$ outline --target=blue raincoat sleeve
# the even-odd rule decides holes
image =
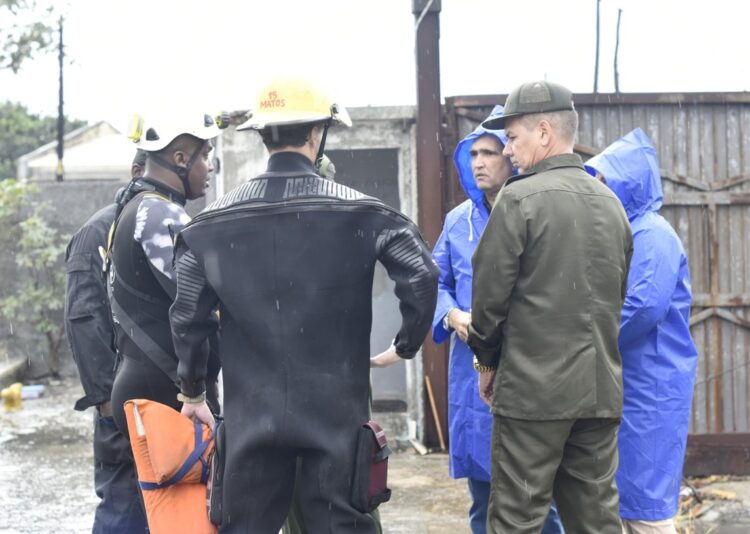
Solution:
[[[655,328],[668,312],[680,273],[680,265],[681,251],[675,246],[676,242],[667,235],[661,235],[660,226],[650,226],[639,229],[634,227],[634,250],[629,272],[627,294],[623,305],[620,335],[620,346],[628,346],[631,342],[637,342]]]
[[[458,306],[456,298],[456,283],[454,278],[451,259],[449,234],[446,221],[443,230],[433,250],[433,257],[440,270],[438,282],[438,295],[437,304],[433,320],[432,336],[435,343],[441,343],[450,337],[451,333],[443,327],[442,321],[446,314],[453,308]]]

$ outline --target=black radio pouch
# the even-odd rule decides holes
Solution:
[[[388,445],[385,433],[378,423],[370,421],[359,428],[355,454],[355,466],[353,476],[351,501],[354,508],[363,513],[371,513],[382,503],[386,502],[390,499],[391,491],[387,486],[387,477],[388,457],[392,452]]]

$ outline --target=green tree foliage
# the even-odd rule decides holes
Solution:
[[[0,180],[8,178],[16,178],[16,167],[15,162],[17,158],[47,143],[56,139],[56,117],[44,117],[30,113],[24,105],[18,103],[7,102],[0,104]],[[86,125],[86,121],[65,119],[65,133]]]
[[[64,335],[64,326],[59,316],[64,300],[65,274],[60,265],[64,254],[67,238],[49,225],[41,215],[46,207],[46,203],[33,203],[29,200],[31,194],[38,191],[33,185],[21,184],[12,179],[0,181],[0,225],[9,229],[3,236],[9,246],[6,250],[15,252],[15,259],[19,274],[14,289],[0,299],[0,313],[11,323],[27,325],[43,337],[42,343],[44,358],[52,374],[56,376],[59,372],[59,354]],[[30,208],[31,216],[24,216],[25,210]],[[15,221],[21,221],[9,227]]]
[[[18,225],[21,220],[21,208],[30,193],[37,192],[34,186],[19,183],[14,180],[7,180],[5,181],[0,181],[0,225],[4,229],[0,235],[0,246],[5,250],[12,246],[17,240]]]
[[[48,49],[53,45],[55,29],[50,25],[52,10],[51,6],[44,8],[35,0],[0,0],[0,45],[0,70],[9,69],[16,73],[25,61]]]

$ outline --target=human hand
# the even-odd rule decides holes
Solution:
[[[463,311],[457,308],[453,308],[448,315],[448,323],[456,332],[460,339],[464,342],[466,342],[468,337],[468,327],[471,322],[471,313]]]
[[[215,420],[206,402],[205,401],[198,403],[183,403],[181,414],[196,422],[206,423],[212,430],[215,425]]]
[[[399,362],[403,359],[396,353],[395,345],[391,345],[387,350],[375,356],[370,359],[370,368],[384,368]]]
[[[488,406],[492,406],[492,401],[494,394],[494,383],[496,374],[495,370],[491,371],[479,373],[478,388],[480,397]]]

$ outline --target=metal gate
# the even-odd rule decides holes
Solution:
[[[691,331],[700,355],[693,402],[691,429],[692,433],[747,432],[750,426],[750,381],[747,374],[750,361],[750,229],[750,93],[684,93],[680,94],[582,94],[573,96],[580,119],[576,151],[586,159],[634,128],[641,127],[655,143],[662,171],[664,206],[661,211],[681,238],[687,253],[692,281],[693,301]],[[452,161],[452,154],[456,144],[487,116],[494,105],[505,101],[505,95],[447,97],[443,140],[444,154],[444,214],[464,199]]]

